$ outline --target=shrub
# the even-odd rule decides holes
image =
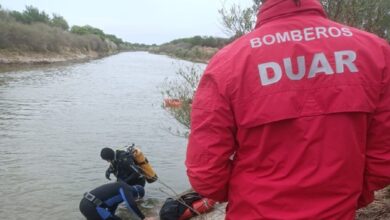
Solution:
[[[193,96],[198,83],[202,72],[201,68],[197,64],[189,67],[181,67],[176,71],[177,77],[174,79],[166,79],[162,85],[160,89],[162,94],[165,99],[169,99],[180,100],[181,104],[179,107],[175,108],[168,107],[163,105],[163,107],[169,115],[173,117],[184,129],[184,132],[182,129],[174,131],[171,127],[169,130],[176,135],[187,137],[189,133],[188,132],[190,128],[190,112]]]

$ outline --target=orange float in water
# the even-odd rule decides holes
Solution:
[[[174,108],[178,108],[182,106],[182,101],[178,99],[167,98],[165,99],[164,100],[164,105],[165,107]]]

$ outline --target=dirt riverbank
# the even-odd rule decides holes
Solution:
[[[29,64],[27,65],[34,64],[47,64],[64,62],[75,61],[81,61],[85,60],[94,59],[105,56],[110,55],[116,53],[114,52],[105,54],[101,54],[94,51],[83,52],[79,51],[68,51],[59,53],[47,52],[43,53],[33,52],[28,52],[6,51],[0,51],[0,65],[20,65]]]

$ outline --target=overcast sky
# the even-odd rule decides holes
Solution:
[[[68,22],[70,26],[75,25],[84,25],[88,24],[103,30],[105,33],[114,34],[125,41],[137,43],[158,44],[171,41],[178,38],[187,37],[198,35],[225,36],[221,27],[218,11],[222,6],[224,1],[227,5],[235,3],[246,7],[251,5],[252,0],[113,0],[109,1],[99,0],[0,0],[0,4],[4,9],[21,11],[24,10],[26,5],[31,5],[50,14],[54,13],[62,15]]]

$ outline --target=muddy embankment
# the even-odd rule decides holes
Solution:
[[[16,51],[0,51],[0,65],[22,65],[29,64],[27,65],[36,64],[47,64],[64,62],[75,61],[80,61],[94,59],[118,53],[118,51],[113,51],[105,53],[99,53],[95,51],[64,51],[59,53],[49,52],[34,52],[26,51],[28,52]]]

